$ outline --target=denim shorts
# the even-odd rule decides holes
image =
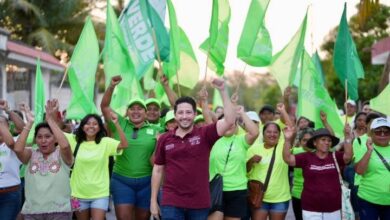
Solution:
[[[263,202],[261,208],[260,207],[261,211],[277,212],[282,213],[283,213],[288,211],[289,203],[289,199],[288,201],[276,203],[273,203]]]
[[[108,210],[109,202],[109,197],[102,197],[104,198],[90,199],[78,199],[80,203],[80,207],[79,210],[82,211],[88,209],[94,208],[97,209],[101,209],[106,211]]]
[[[115,173],[112,174],[110,189],[113,199],[114,205],[126,204],[135,205],[133,206],[143,209],[148,210],[150,209],[151,187],[151,177],[133,178],[126,177]]]
[[[21,207],[21,200],[22,196],[21,193],[21,189],[19,186],[19,189],[15,191],[11,192],[1,193],[0,196],[0,219],[5,220],[14,220],[19,212]]]

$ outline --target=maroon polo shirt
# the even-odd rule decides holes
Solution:
[[[209,157],[211,149],[214,144],[220,137],[217,132],[216,123],[201,127],[194,127],[193,130],[182,138],[175,135],[175,131],[168,132],[164,134],[158,139],[155,157],[155,164],[165,166],[165,173],[162,196],[162,205],[166,205],[184,208],[200,209],[210,207],[209,180]]]
[[[341,209],[341,188],[338,174],[332,154],[330,152],[327,157],[321,160],[314,152],[307,152],[301,154],[295,155],[296,163],[296,167],[302,168],[304,181],[304,186],[301,198],[302,209],[307,211],[318,212],[333,212]],[[341,171],[341,173],[345,165],[342,152],[336,152],[336,158]]]

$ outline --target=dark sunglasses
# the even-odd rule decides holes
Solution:
[[[139,128],[134,127],[133,129],[132,138],[133,139],[137,139],[138,135]]]
[[[384,128],[380,129],[376,129],[372,132],[377,136],[389,136],[390,134],[390,129],[387,129]]]

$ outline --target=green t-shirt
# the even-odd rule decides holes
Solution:
[[[114,139],[107,137],[103,137],[98,145],[93,141],[85,141],[80,144],[77,154],[71,177],[71,184],[72,196],[83,199],[92,199],[105,197],[109,196],[109,172],[108,168],[109,160],[109,156],[118,155],[117,149],[120,142]],[[65,135],[71,147],[72,151],[74,151],[77,143],[74,135],[65,133]]]
[[[375,204],[384,205],[390,205],[390,173],[385,166],[375,151],[373,151],[370,158],[366,172],[362,176],[360,183],[358,194],[359,197],[367,201]],[[383,147],[379,147],[374,145],[374,148],[385,158],[388,163],[390,162],[390,145]],[[362,158],[356,158],[359,160]]]
[[[290,200],[291,198],[289,187],[288,172],[288,166],[283,160],[282,156],[284,144],[284,141],[279,141],[275,154],[275,160],[268,187],[266,192],[264,196],[264,201],[272,203],[284,202]],[[262,157],[261,161],[253,166],[251,170],[248,174],[248,179],[252,180],[256,180],[260,181],[264,183],[265,179],[270,163],[272,155],[274,148],[266,149],[262,143],[261,145],[257,146],[253,146],[248,150],[247,155],[247,161],[255,155],[259,155]]]
[[[304,177],[303,179],[302,169],[300,168],[294,167],[293,172],[293,184],[291,192],[292,197],[300,199],[303,189]],[[302,153],[306,152],[303,147],[295,147],[291,149],[292,154],[296,155]]]
[[[243,190],[247,189],[246,164],[246,157],[247,149],[251,146],[246,143],[245,134],[241,135],[235,135],[228,137],[223,137],[218,140],[214,145],[211,151],[210,156],[210,163],[209,167],[210,181],[217,173],[223,175],[223,190],[226,191]],[[229,148],[232,142],[233,142],[226,167],[225,172],[224,169]]]
[[[122,176],[133,178],[139,178],[144,177],[151,176],[152,170],[152,165],[150,159],[155,149],[157,138],[156,140],[157,135],[161,129],[161,127],[145,122],[143,126],[136,131],[134,125],[130,121],[119,115],[118,114],[118,119],[119,123],[125,134],[126,138],[128,142],[128,148],[124,149],[123,153],[119,156],[116,157],[116,161],[114,167],[113,172]],[[119,135],[115,128],[114,124],[111,121],[108,125],[111,132],[112,131],[113,138],[120,140],[119,139]]]
[[[354,160],[353,158],[354,163],[357,163],[364,155],[367,150],[366,143],[366,142],[368,138],[367,134],[365,134],[355,139],[354,139],[353,143],[352,147],[353,145]],[[355,173],[354,178],[354,185],[359,187],[361,179],[361,175]],[[358,138],[360,140],[360,144],[358,140]],[[358,161],[357,158],[360,158]]]

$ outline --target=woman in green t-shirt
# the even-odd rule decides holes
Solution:
[[[124,132],[130,147],[123,151],[121,155],[116,157],[112,175],[110,189],[115,207],[116,218],[119,220],[135,219],[140,220],[149,220],[150,216],[151,178],[152,170],[153,166],[151,162],[157,139],[157,135],[161,128],[146,121],[146,106],[144,100],[137,98],[133,98],[127,105],[125,116],[117,114],[120,127]],[[110,113],[113,112],[110,106],[112,96],[115,88],[123,79],[119,76],[113,76],[111,82],[104,95],[101,104],[101,110],[106,120],[108,129],[112,137],[118,139],[118,129],[113,126],[110,119]]]
[[[358,195],[359,213],[361,220],[380,219],[390,219],[390,122],[387,118],[377,118],[372,121],[368,134],[370,138],[366,142],[367,149],[366,152],[356,156],[356,161],[360,161],[355,166],[355,171],[362,176],[358,191]]]
[[[239,135],[237,122],[214,144],[210,154],[210,165],[209,169],[210,173],[210,180],[217,174],[221,174],[223,177],[223,203],[222,207],[216,207],[208,217],[209,220],[220,220],[224,219],[235,220],[239,220],[247,215],[247,205],[246,201],[247,195],[246,159],[247,150],[255,141],[259,133],[258,124],[260,120],[255,112],[251,112],[258,118],[252,116],[252,120],[245,112],[243,107],[239,105],[237,115],[241,119],[243,128],[245,129],[245,134]],[[254,119],[256,123],[252,121]]]

